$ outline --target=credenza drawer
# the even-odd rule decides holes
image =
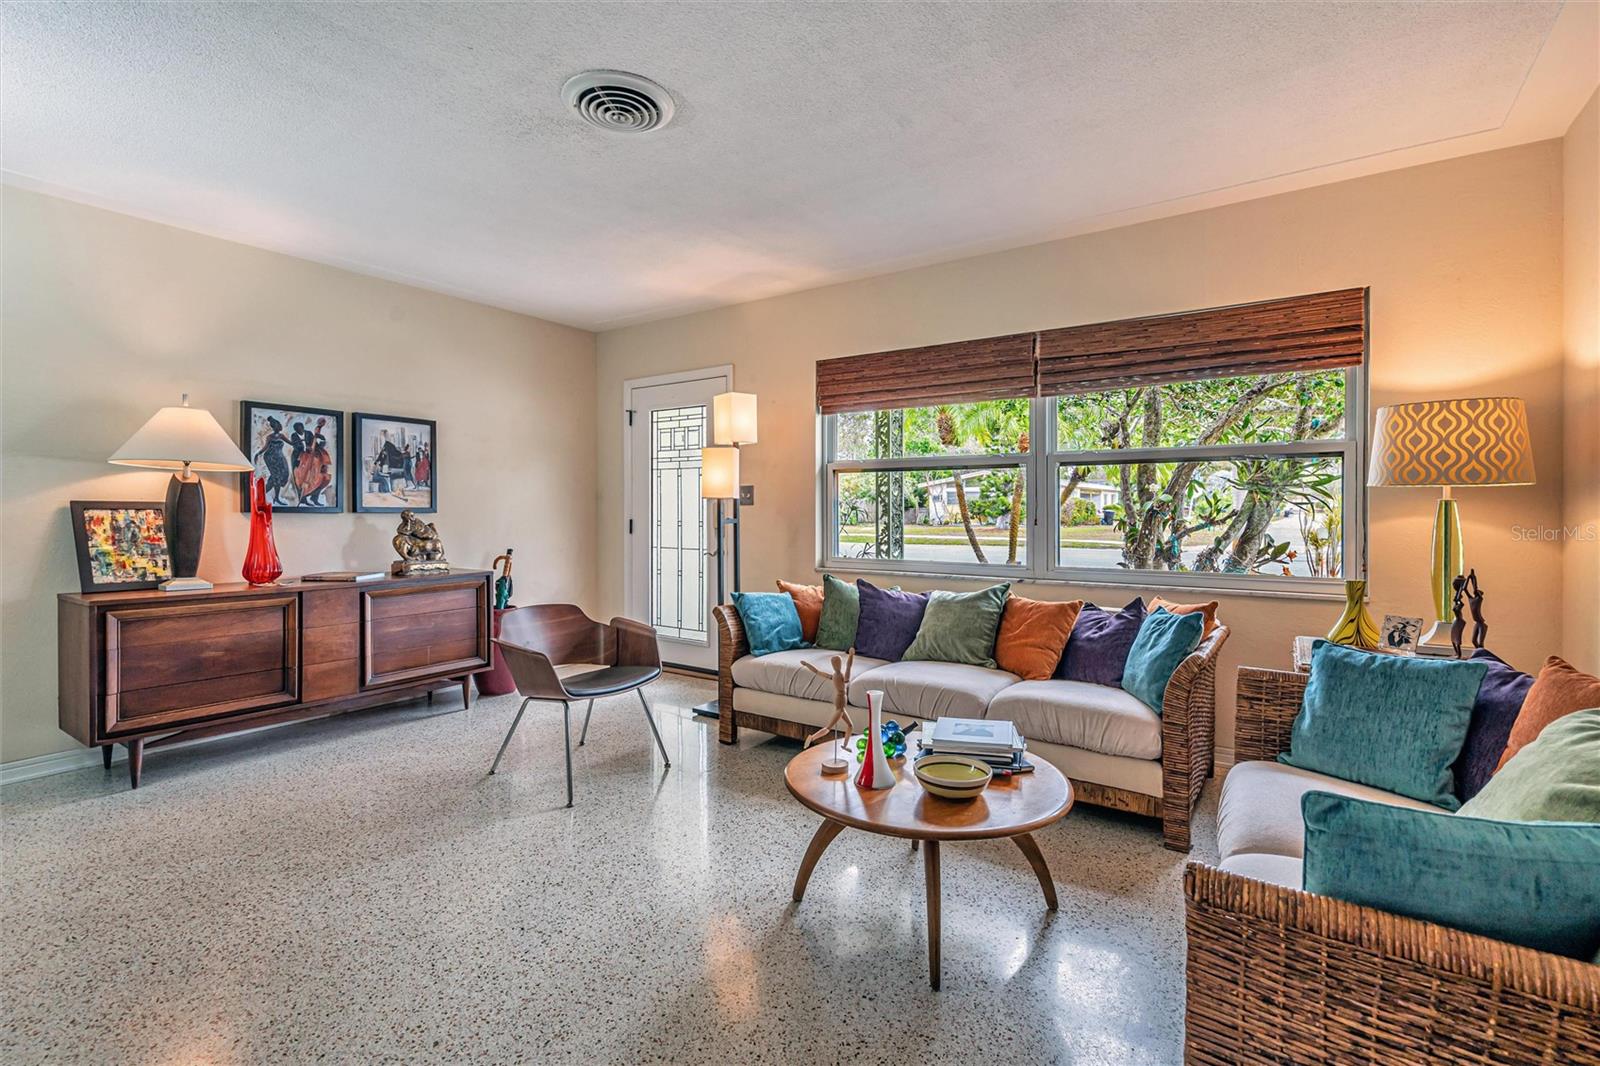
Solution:
[[[109,609],[104,614],[103,730],[107,735],[192,721],[295,702],[298,691],[298,596],[286,595],[226,601]]]
[[[482,581],[375,589],[363,591],[364,641],[362,687],[372,687],[457,671],[467,672],[489,664],[488,585]]]

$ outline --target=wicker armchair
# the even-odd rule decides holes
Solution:
[[[1190,850],[1190,829],[1193,809],[1214,766],[1215,681],[1218,656],[1231,631],[1220,624],[1176,669],[1164,695],[1162,715],[1162,796],[1154,797],[1102,785],[1082,785],[1075,790],[1078,801],[1160,818],[1166,847],[1183,852]],[[738,612],[730,603],[713,609],[719,636],[719,740],[726,744],[736,743],[740,726],[801,740],[812,728],[777,718],[735,710],[732,664],[750,650]]]
[[[1557,1063],[1567,1066],[1600,1066],[1600,967],[1398,915],[1254,880],[1192,862],[1185,872],[1188,944],[1186,1062],[1193,1064],[1360,1064],[1366,1066]],[[1273,758],[1288,746],[1289,728],[1300,705],[1307,676],[1284,671],[1241,668],[1238,685],[1236,749],[1241,760]]]

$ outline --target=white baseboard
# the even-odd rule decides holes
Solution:
[[[47,754],[0,764],[0,787],[52,775],[101,765],[103,757],[98,748],[84,748]],[[113,762],[126,762],[126,748],[115,749]]]
[[[1234,749],[1217,747],[1214,753],[1214,775],[1219,777],[1234,765],[1236,757]]]

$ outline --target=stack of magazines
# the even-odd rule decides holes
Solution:
[[[988,763],[1000,775],[1030,771],[1034,768],[1026,759],[1026,741],[1011,721],[941,717],[930,727],[924,727],[920,742],[921,754],[960,754]]]

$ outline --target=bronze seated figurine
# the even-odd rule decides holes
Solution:
[[[423,523],[410,509],[402,512],[400,522],[392,542],[395,550],[400,558],[391,565],[391,574],[398,576],[407,576],[424,573],[449,571],[451,567],[445,556],[442,541],[433,523]]]

